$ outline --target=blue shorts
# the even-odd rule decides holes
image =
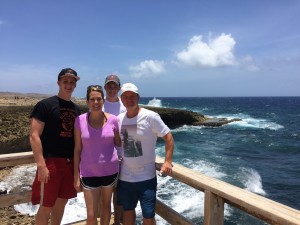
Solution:
[[[136,208],[138,201],[140,201],[143,217],[148,219],[153,218],[154,218],[155,214],[156,195],[157,185],[157,178],[155,177],[149,180],[138,182],[128,182],[120,180],[118,181],[117,192],[117,197],[118,205],[122,205],[125,211],[129,210],[133,210]]]

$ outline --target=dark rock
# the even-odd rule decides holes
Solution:
[[[174,128],[179,127],[185,125],[194,125],[194,124],[203,122],[207,119],[202,114],[196,113],[192,111],[176,109],[168,108],[161,108],[155,107],[143,106],[143,107],[151,110],[156,112],[160,115],[162,119],[170,128]]]
[[[0,190],[0,195],[5,194],[7,194],[7,190],[2,190],[4,191]]]
[[[230,119],[230,120],[226,118],[207,118],[207,119],[201,122],[196,122],[194,125],[202,126],[217,127],[230,123],[236,121],[241,121],[241,119],[236,119],[238,118],[232,119]]]
[[[146,106],[148,107],[144,107],[159,113],[161,117],[164,122],[171,128],[180,127],[178,126],[186,125],[201,126],[218,127],[235,121],[239,121],[242,119],[230,119],[230,120],[226,118],[212,118],[206,117],[203,115],[192,111],[176,109],[166,108],[150,107]]]

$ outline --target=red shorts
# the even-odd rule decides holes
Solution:
[[[77,196],[77,192],[73,185],[74,175],[73,163],[71,160],[63,158],[47,158],[45,161],[50,174],[50,178],[48,183],[42,183],[38,181],[38,172],[36,172],[36,176],[32,186],[32,205],[39,204],[42,206],[49,207],[53,207],[57,198],[68,199],[73,198]]]

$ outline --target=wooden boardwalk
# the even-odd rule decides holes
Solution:
[[[77,222],[66,224],[69,225],[86,225],[86,220],[82,220],[80,221],[75,221]],[[110,225],[113,225],[114,223],[114,215],[112,212],[110,223]],[[99,225],[100,223],[100,218],[97,219],[98,223]]]

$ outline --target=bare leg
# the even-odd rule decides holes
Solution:
[[[134,225],[136,220],[136,215],[135,210],[132,210],[126,211],[124,209],[123,214],[123,225]]]
[[[54,207],[52,208],[51,217],[51,225],[60,225],[63,217],[65,206],[67,203],[68,199],[57,198]]]
[[[35,224],[40,225],[48,225],[48,222],[50,218],[50,214],[52,209],[53,208],[49,207],[40,206],[38,211],[35,217]]]
[[[149,219],[143,218],[143,225],[155,225],[156,223],[155,218],[151,218]]]
[[[120,223],[122,220],[122,214],[123,210],[122,206],[117,205],[117,189],[118,188],[114,187],[113,195],[113,199],[114,215],[114,225],[120,225]]]
[[[114,187],[103,187],[101,188],[102,200],[101,216],[100,223],[101,221],[101,225],[109,225],[111,216],[111,202],[112,194]]]
[[[97,225],[97,219],[99,202],[101,194],[101,189],[99,188],[95,189],[89,190],[84,189],[83,191],[87,210],[87,225]]]

